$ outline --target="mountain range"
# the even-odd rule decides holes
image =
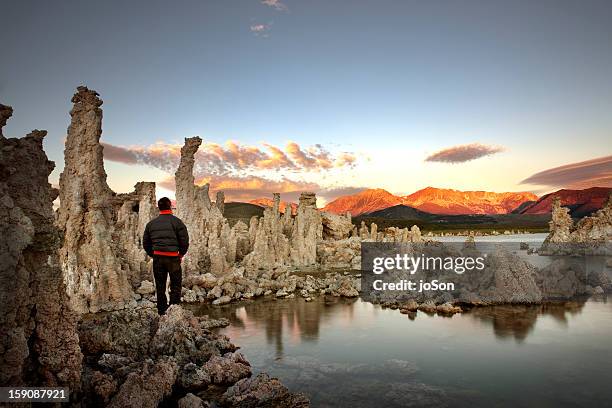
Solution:
[[[322,210],[338,214],[349,212],[354,216],[366,215],[379,216],[385,218],[400,218],[427,219],[435,215],[497,215],[510,214],[541,215],[550,213],[554,196],[560,196],[561,204],[569,209],[572,216],[578,218],[588,215],[601,208],[612,192],[612,188],[596,187],[583,190],[572,190],[564,189],[546,194],[539,198],[535,194],[528,192],[507,192],[499,193],[483,191],[461,191],[450,189],[428,187],[406,196],[396,196],[383,189],[366,189],[355,194],[342,196],[328,203]],[[257,198],[248,203],[261,207],[272,207],[273,201],[269,198]],[[290,202],[292,213],[296,214],[297,204]],[[286,203],[282,201],[279,210],[284,213]]]
[[[534,202],[539,198],[530,192],[510,192],[498,193],[482,191],[462,191],[428,187],[406,196],[396,196],[383,189],[368,189],[353,195],[342,196],[326,205],[322,210],[340,214],[349,211],[355,216],[380,210],[398,205],[408,206],[426,213],[451,215],[478,214],[504,214],[509,213],[527,201]]]
[[[526,201],[534,201],[539,198],[534,194],[529,192],[507,192],[499,193],[483,191],[461,191],[450,189],[441,189],[432,187],[428,187],[407,196],[403,197],[403,204],[416,208],[423,211],[435,214],[455,215],[474,214],[506,214],[511,212]]]
[[[539,198],[535,194],[528,192],[506,192],[500,193],[481,191],[463,191],[428,187],[406,196],[396,196],[383,189],[367,189],[355,194],[340,197],[327,204],[322,210],[338,214],[349,212],[354,216],[375,213],[388,217],[396,213],[401,213],[407,215],[412,211],[412,215],[422,218],[425,213],[440,215],[504,214],[529,214],[533,215],[550,213],[553,197],[560,196],[562,204],[570,209],[570,214],[575,217],[585,216],[602,207],[606,201],[612,189],[596,187],[584,190],[561,190],[547,194]],[[412,210],[418,210],[418,214]]]

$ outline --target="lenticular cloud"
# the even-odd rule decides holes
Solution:
[[[434,153],[426,158],[425,161],[432,162],[457,163],[461,163],[477,159],[504,151],[504,148],[499,146],[484,145],[479,143],[471,143],[473,144],[460,145],[447,148]]]

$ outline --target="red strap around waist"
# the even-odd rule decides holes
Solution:
[[[175,257],[179,257],[180,255],[178,251],[174,252],[159,251],[155,250],[153,253],[155,254],[153,255],[166,256]]]

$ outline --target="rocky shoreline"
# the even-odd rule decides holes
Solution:
[[[195,317],[192,313],[176,305],[172,305],[164,316],[159,317],[154,310],[145,308],[101,313],[84,316],[78,327],[80,342],[84,357],[82,398],[80,403],[86,406],[96,406],[123,407],[127,406],[148,407],[176,403],[180,408],[217,406],[238,407],[263,406],[294,407],[308,407],[308,398],[302,394],[289,392],[278,380],[263,373],[253,377],[250,364],[226,336],[213,333],[212,329],[230,324],[225,318],[217,320],[206,317]]]

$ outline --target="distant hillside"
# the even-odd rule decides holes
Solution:
[[[337,214],[344,214],[349,211],[353,217],[366,213],[370,213],[382,209],[388,208],[402,203],[402,199],[394,195],[383,189],[368,189],[353,195],[349,195],[340,197],[327,204],[322,210]]]
[[[398,219],[421,220],[430,220],[436,217],[435,215],[421,211],[412,207],[401,204],[395,206],[376,211],[362,215],[365,217],[377,217],[391,219]]]
[[[461,191],[450,189],[441,189],[432,187],[428,187],[405,197],[403,203],[423,211],[435,214],[460,215],[471,214],[506,214],[510,213],[526,201],[535,201],[539,197],[529,192],[507,192],[499,193],[483,191]]]
[[[454,215],[432,214],[404,205],[399,205],[364,214],[353,218],[353,223],[358,226],[362,221],[369,225],[375,222],[381,230],[390,227],[410,228],[413,224],[426,231],[455,231],[478,230],[510,230],[514,229],[527,230],[534,232],[543,232],[548,230],[548,221],[550,221],[550,214],[534,215],[508,214],[472,214]]]
[[[273,205],[273,200],[269,198],[259,198],[248,201],[250,204],[254,204],[263,207],[272,207]],[[297,214],[297,203],[289,202],[291,209],[293,215]],[[284,213],[287,202],[281,201],[279,209],[281,213]]]
[[[534,204],[537,201],[526,201],[510,212],[513,214],[520,214],[527,208]]]
[[[259,217],[263,215],[264,208],[260,206],[248,203],[236,202],[229,202],[225,204],[224,212],[224,216],[229,219],[236,219],[249,220],[253,216],[257,216]]]
[[[601,208],[607,200],[612,190],[612,188],[600,187],[594,187],[589,189],[579,190],[572,190],[564,189],[544,195],[538,200],[523,208],[514,210],[521,214],[546,214],[551,212],[552,204],[554,197],[559,197],[561,201],[561,205],[569,208],[571,216],[577,218],[587,216]]]

